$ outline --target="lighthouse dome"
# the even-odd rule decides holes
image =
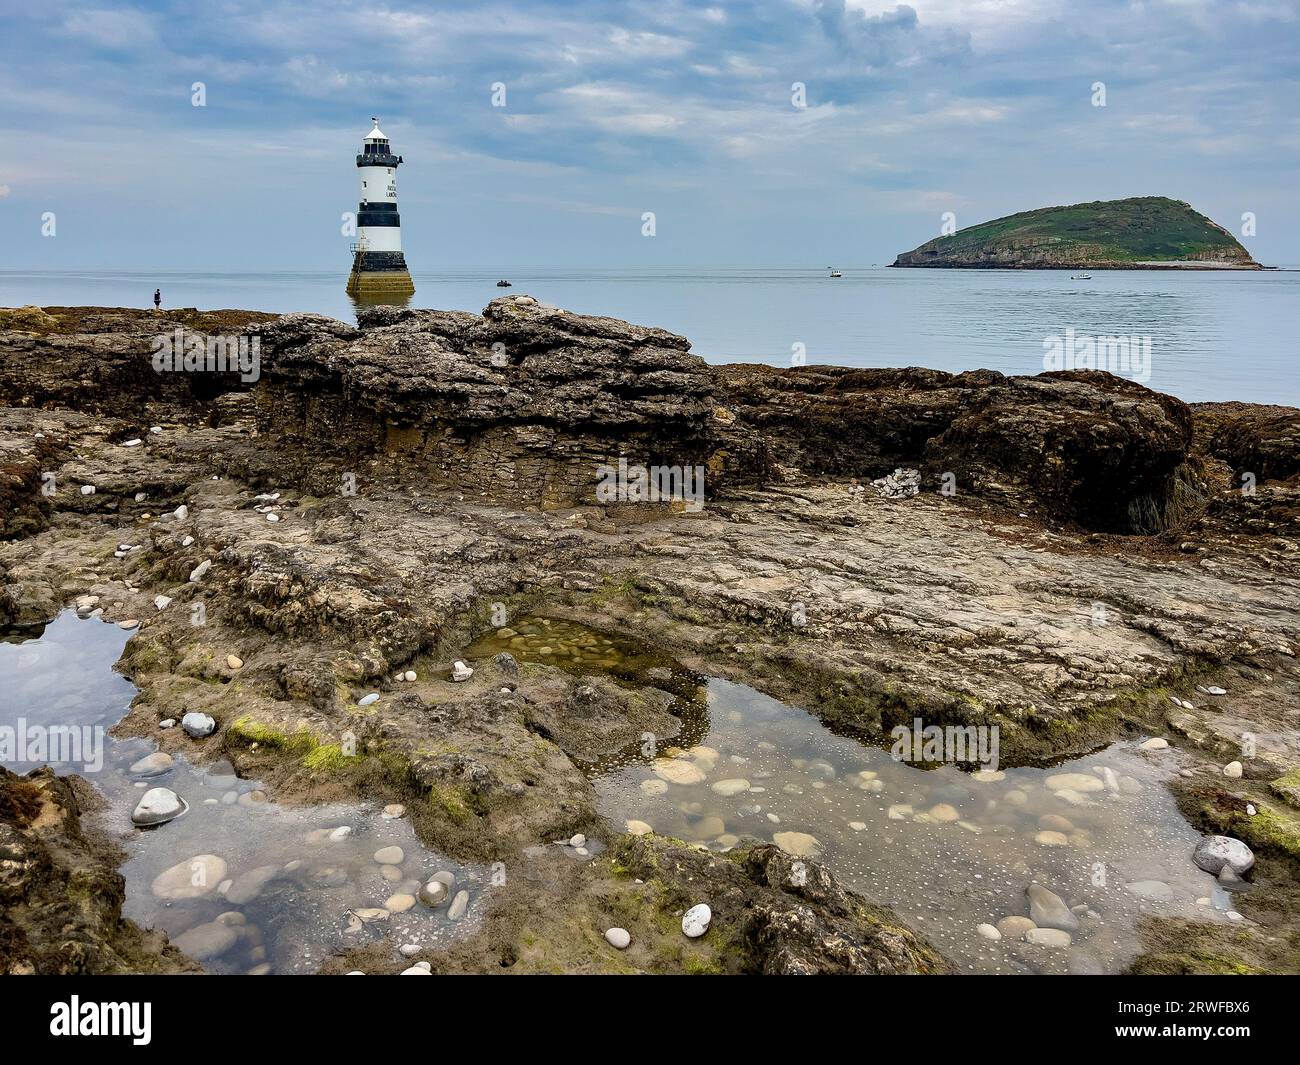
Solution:
[[[367,142],[387,142],[389,138],[378,128],[378,119],[372,119],[373,127],[369,134],[363,139]]]

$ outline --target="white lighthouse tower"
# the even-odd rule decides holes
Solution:
[[[360,181],[360,200],[357,218],[358,238],[352,249],[354,260],[347,286],[349,296],[364,302],[384,302],[393,297],[410,297],[415,291],[401,248],[400,221],[396,197],[395,172],[403,160],[392,153],[390,143],[374,117],[372,130],[364,139],[362,152],[356,158]]]

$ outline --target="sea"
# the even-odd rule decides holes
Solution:
[[[919,366],[954,372],[985,368],[1016,375],[1081,366],[1103,368],[1190,402],[1232,400],[1300,406],[1300,268],[1259,271],[1095,271],[1085,280],[1065,271],[1005,271],[836,267],[842,276],[811,267],[594,269],[502,266],[415,274],[414,307],[480,311],[492,298],[522,293],[573,312],[611,316],[667,329],[690,338],[694,352],[710,362],[756,362],[779,366],[828,364],[859,367]],[[354,322],[356,309],[344,291],[346,270],[243,273],[0,270],[0,306],[150,306],[155,287],[162,289],[164,308],[249,309],[277,312],[310,311]]]

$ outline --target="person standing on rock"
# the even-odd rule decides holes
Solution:
[[[156,311],[160,310],[161,300],[161,295],[160,288],[155,290],[153,300]]]

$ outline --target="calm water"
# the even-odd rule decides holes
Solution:
[[[646,751],[637,743],[617,756],[586,767],[597,788],[601,811],[619,829],[655,832],[723,852],[751,836],[824,861],[842,881],[895,911],[965,972],[1046,974],[1122,972],[1140,952],[1137,925],[1149,914],[1228,922],[1236,919],[1233,899],[1190,860],[1200,836],[1182,817],[1163,782],[1177,770],[1176,752],[1143,753],[1132,743],[1120,743],[1050,769],[1022,768],[971,774],[949,764],[930,771],[892,759],[889,753],[832,733],[810,715],[740,684],[696,676],[630,643],[560,619],[524,617],[469,648],[469,657],[485,657],[504,649],[523,661],[550,665],[576,674],[606,672],[625,682],[637,676],[675,693],[683,733]],[[1043,885],[1079,912],[1069,947],[1032,946],[1011,934],[994,942],[977,933],[978,926],[1027,915],[1026,886]]]
[[[212,973],[311,973],[336,951],[374,941],[386,941],[397,961],[399,945],[412,943],[433,949],[476,928],[485,909],[488,870],[449,862],[419,843],[408,819],[365,803],[288,807],[272,801],[257,780],[238,778],[229,762],[220,759],[201,768],[180,755],[166,769],[141,768],[140,761],[158,749],[148,738],[116,739],[104,733],[124,715],[137,689],[112,669],[129,635],[119,627],[64,611],[37,639],[0,641],[0,726],[24,727],[29,745],[35,727],[73,729],[86,738],[81,747],[24,760],[6,766],[20,773],[48,761],[60,772],[81,772],[109,802],[98,820],[121,840],[129,857],[121,869],[126,881],[125,915],[145,928],[159,928]],[[130,814],[148,788],[171,788],[189,807],[173,821],[145,829],[133,827]],[[451,875],[452,895],[435,909],[414,901],[414,893],[435,873]],[[464,916],[451,917],[449,899],[462,890],[469,893]],[[378,851],[399,848],[380,863]]]
[[[1190,401],[1235,400],[1300,405],[1300,271],[1250,272],[1101,271],[1089,281],[1072,281],[1069,271],[968,271],[844,268],[839,280],[809,269],[568,270],[501,266],[485,271],[416,274],[413,306],[478,311],[491,299],[506,292],[524,293],[576,312],[608,315],[667,328],[691,338],[696,353],[713,362],[752,361],[788,366],[798,344],[809,362],[871,367],[917,365],[952,371],[989,367],[1013,375],[1042,371],[1045,339],[1072,328],[1077,336],[1150,336],[1150,386]],[[155,287],[162,287],[165,306],[319,312],[350,321],[354,310],[344,291],[344,272],[241,274],[0,271],[0,305],[148,305]],[[494,287],[500,277],[515,283],[509,291]]]

